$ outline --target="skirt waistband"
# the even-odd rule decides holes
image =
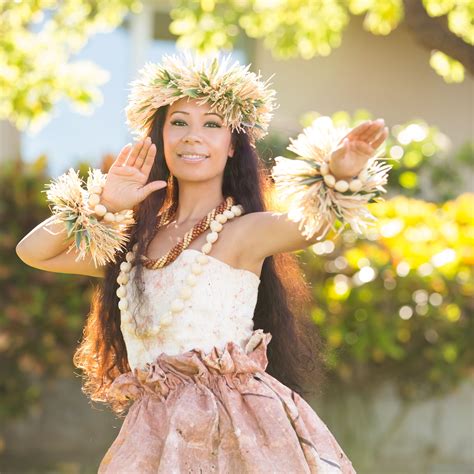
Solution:
[[[112,383],[107,392],[106,398],[109,403],[126,403],[140,398],[146,394],[154,395],[161,399],[165,399],[172,390],[183,383],[195,383],[199,385],[211,386],[216,378],[225,377],[227,384],[231,387],[244,383],[256,373],[264,372],[268,364],[267,347],[272,337],[271,333],[265,333],[261,328],[253,331],[244,349],[232,341],[227,342],[222,350],[215,347],[209,352],[205,352],[201,349],[195,348],[178,355],[170,355],[162,352],[152,363],[147,363],[144,369],[137,368],[132,371],[119,375]]]

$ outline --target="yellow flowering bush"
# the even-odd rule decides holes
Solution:
[[[472,347],[474,303],[474,215],[473,210],[474,194],[466,193],[441,205],[400,196],[368,206],[378,222],[363,238],[347,229],[337,241],[327,240],[316,244],[301,254],[307,277],[312,283],[315,302],[312,317],[327,342],[327,357],[330,373],[339,381],[362,387],[387,378],[396,382],[403,397],[420,398],[452,389],[460,380],[471,374],[474,367],[474,351]]]

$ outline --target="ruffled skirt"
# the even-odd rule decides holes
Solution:
[[[227,474],[260,473],[332,473],[356,473],[351,463],[328,428],[303,398],[267,373],[267,347],[272,335],[259,329],[254,331],[245,349],[230,341],[223,350],[214,349],[208,353],[195,349],[173,356],[163,353],[143,370],[139,369],[121,375],[115,379],[108,392],[108,399],[133,400],[117,437],[100,463],[98,474],[197,473],[223,473]]]

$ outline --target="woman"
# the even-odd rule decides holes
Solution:
[[[118,436],[100,464],[99,473],[196,472],[242,473],[355,472],[348,458],[321,419],[300,396],[305,354],[304,335],[294,309],[307,295],[296,279],[294,260],[276,255],[310,246],[324,234],[320,231],[309,238],[287,214],[265,211],[264,192],[268,184],[253,143],[265,134],[273,106],[273,92],[246,68],[186,58],[167,57],[160,66],[147,65],[132,90],[127,115],[132,129],[141,133],[143,139],[122,149],[100,186],[88,183],[88,205],[105,225],[134,210],[131,231],[127,234],[125,259],[118,244],[112,261],[96,265],[101,249],[81,260],[67,250],[70,240],[63,242],[66,221],[57,213],[29,233],[17,246],[17,253],[27,264],[44,270],[104,277],[103,284],[96,294],[81,344],[73,360],[85,373],[84,391],[94,400],[106,401],[120,414],[131,404]],[[332,153],[328,166],[337,181],[356,176],[388,134],[383,121],[365,122],[349,132]],[[200,87],[190,87],[199,75]],[[332,220],[320,220],[318,229]],[[226,102],[229,95],[240,100]]]

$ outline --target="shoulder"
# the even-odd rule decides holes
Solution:
[[[287,213],[274,211],[263,211],[245,214],[239,218],[239,225],[235,227],[238,240],[246,253],[255,260],[259,260],[266,257],[278,253],[295,251],[306,247],[314,243],[313,240],[307,240],[302,235],[298,224],[290,220]]]
[[[254,212],[245,214],[239,217],[240,218],[234,222],[236,222],[235,229],[236,227],[236,232],[240,234],[239,238],[248,238],[252,235],[260,234],[267,226],[271,225],[272,221],[274,220],[277,213],[274,213],[270,211],[263,211],[259,212]]]

